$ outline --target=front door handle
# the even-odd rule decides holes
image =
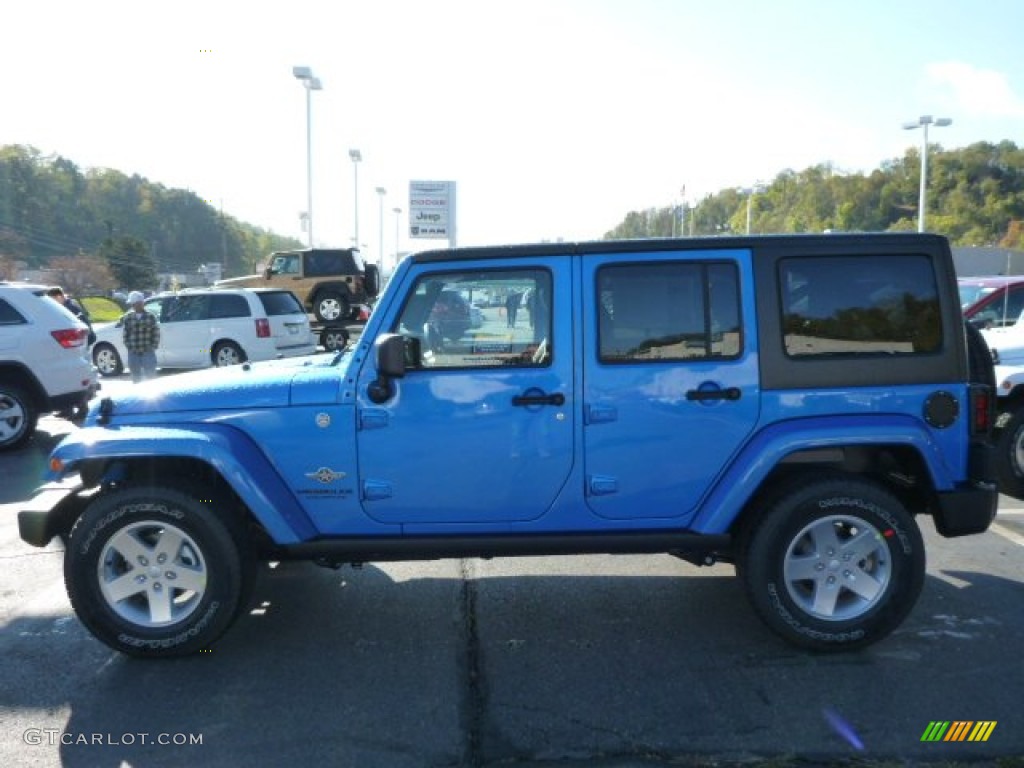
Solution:
[[[538,406],[547,405],[562,406],[565,402],[565,396],[561,393],[555,393],[547,394],[538,389],[530,389],[527,393],[513,397],[512,402],[513,406]]]
[[[739,400],[741,396],[741,390],[735,386],[723,389],[695,390],[690,390],[686,392],[686,399],[690,401],[700,401],[723,400],[734,401]]]

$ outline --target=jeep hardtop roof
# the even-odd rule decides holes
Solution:
[[[661,238],[538,243],[497,246],[473,246],[444,249],[432,249],[411,254],[409,258],[418,264],[452,260],[500,259],[546,255],[602,254],[634,252],[654,252],[680,250],[725,250],[784,247],[796,253],[813,253],[821,255],[848,253],[862,253],[866,246],[876,251],[893,249],[903,252],[930,252],[941,248],[949,254],[948,242],[944,236],[925,233],[903,233],[778,234],[743,236],[685,238]]]

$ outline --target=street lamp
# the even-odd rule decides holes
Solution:
[[[746,234],[749,235],[751,231],[752,201],[754,195],[764,190],[764,185],[759,182],[753,186],[739,189],[739,193],[747,195],[746,216]]]
[[[306,110],[307,134],[306,138],[307,148],[307,202],[306,221],[309,247],[313,248],[313,214],[312,191],[312,160],[311,137],[311,95],[313,90],[322,90],[322,85],[319,79],[315,77],[309,67],[297,66],[293,68],[293,75],[301,81],[306,91]]]
[[[399,250],[400,226],[400,219],[402,210],[399,206],[392,209],[395,216],[395,247],[392,274],[397,267],[397,265]]]
[[[354,183],[354,231],[353,242],[357,249],[359,246],[359,217],[358,194],[358,165],[363,159],[359,149],[349,149],[349,156],[353,163]]]
[[[386,188],[377,186],[375,190],[379,197],[379,255],[378,264],[382,270],[384,261],[384,210],[383,206],[386,193]]]
[[[925,224],[926,189],[927,173],[928,137],[928,126],[945,127],[951,125],[952,120],[948,118],[934,118],[930,115],[923,115],[916,120],[904,123],[902,127],[906,130],[913,130],[919,127],[923,129],[923,136],[921,154],[921,165],[919,199],[918,232],[925,232]]]

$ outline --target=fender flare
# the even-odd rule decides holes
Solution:
[[[62,465],[58,472],[51,469],[49,480],[59,480],[76,471],[83,462],[175,458],[197,460],[212,467],[234,491],[276,542],[282,544],[298,543],[316,537],[317,529],[269,460],[250,437],[240,430],[226,424],[190,424],[188,429],[165,426],[124,426],[117,429],[86,427],[69,436],[51,454],[51,468],[57,460]]]
[[[944,463],[941,452],[926,427],[917,419],[901,414],[866,414],[854,416],[808,418],[779,423],[759,432],[747,442],[701,503],[689,529],[697,533],[718,534],[726,532],[771,472],[789,455],[809,449],[824,449],[860,446],[897,445],[913,448],[922,458],[934,487],[939,492],[953,490],[956,486],[954,477]]]

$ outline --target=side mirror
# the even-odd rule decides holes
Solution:
[[[375,355],[378,378],[369,385],[368,394],[373,403],[384,403],[394,394],[391,383],[393,379],[404,377],[406,369],[406,339],[401,334],[389,334],[380,335],[374,342]]]

